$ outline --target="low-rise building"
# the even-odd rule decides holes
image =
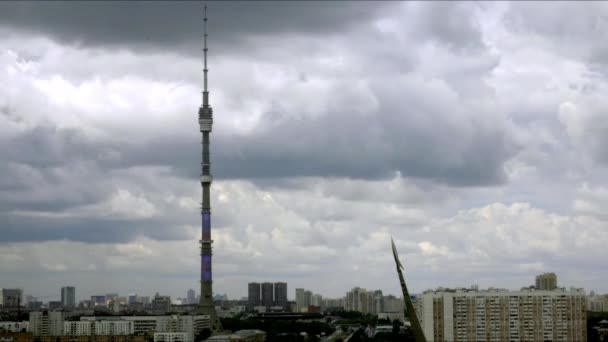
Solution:
[[[115,335],[134,334],[167,333],[186,333],[188,336],[188,341],[192,341],[195,335],[204,329],[210,327],[210,317],[207,315],[193,315],[187,314],[185,315],[147,316],[87,316],[81,317],[81,322],[94,322],[95,325],[94,330],[96,334],[110,334]]]
[[[132,321],[124,320],[119,321],[98,321],[94,323],[95,329],[94,331],[95,335],[110,335],[114,336],[119,335],[129,335],[134,334],[134,325]]]
[[[189,333],[183,332],[166,332],[164,333],[154,333],[154,342],[193,342],[192,338]]]
[[[94,323],[97,322],[102,322],[125,321],[132,323],[132,330],[134,334],[148,333],[157,329],[157,316],[84,316],[80,318],[81,322],[86,321]]]
[[[64,322],[64,334],[70,336],[86,336],[94,334],[94,322],[86,321],[70,321],[68,322]]]
[[[29,322],[27,321],[24,321],[20,322],[0,322],[0,332],[29,332]]]
[[[62,336],[43,336],[39,337],[39,342],[146,342],[146,337],[142,335],[101,335],[79,336],[69,336],[66,335]]]

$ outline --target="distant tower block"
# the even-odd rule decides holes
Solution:
[[[554,273],[542,273],[544,274],[537,275],[535,279],[535,284],[536,289],[543,290],[549,290],[551,291],[556,289],[557,287],[557,275]]]
[[[198,314],[210,315],[210,325],[212,331],[218,331],[223,330],[217,315],[213,301],[212,280],[212,254],[211,223],[210,189],[212,178],[210,171],[211,166],[209,148],[209,135],[212,130],[213,118],[213,112],[209,102],[209,96],[207,76],[208,71],[207,64],[207,22],[206,5],[204,8],[204,32],[203,37],[204,45],[203,50],[204,70],[204,80],[202,96],[202,104],[198,112],[198,118],[201,134],[202,132],[202,152],[201,175],[200,180],[202,188],[202,204],[201,208],[202,228],[202,239],[200,240],[201,254],[201,277],[200,300],[198,310]]]

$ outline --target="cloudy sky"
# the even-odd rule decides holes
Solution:
[[[520,287],[531,284],[539,272],[556,271],[560,285],[607,292],[608,229],[608,145],[608,3],[304,2],[209,3],[209,77],[215,122],[211,138],[213,183],[214,290],[235,299],[245,295],[248,281],[287,281],[290,299],[298,286],[332,297],[341,296],[354,285],[397,294],[399,287],[390,250],[390,235],[395,238],[412,292],[440,286]],[[198,289],[199,269],[200,133],[196,122],[202,84],[201,3],[149,3],[1,2],[0,13],[0,287],[20,287],[46,301],[59,298],[59,286],[75,285],[78,298],[110,292],[184,296],[188,288]]]

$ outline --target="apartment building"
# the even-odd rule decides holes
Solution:
[[[427,291],[417,297],[414,306],[427,341],[489,341],[585,341],[587,336],[586,327],[586,296],[582,289],[543,291],[527,288],[519,291],[512,291],[493,289],[479,291],[462,289],[453,290],[443,289],[436,291]]]

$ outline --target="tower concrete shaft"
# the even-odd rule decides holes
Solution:
[[[200,131],[202,134],[202,152],[201,175],[200,179],[202,190],[201,214],[202,222],[202,237],[200,241],[201,253],[201,279],[200,300],[198,310],[198,314],[210,315],[211,331],[217,331],[222,330],[215,308],[213,301],[212,278],[212,254],[211,223],[210,189],[212,181],[209,145],[209,136],[212,130],[213,118],[213,112],[209,102],[209,94],[207,86],[207,75],[208,71],[207,64],[207,24],[206,5],[204,8],[204,33],[203,37],[204,43],[203,54],[204,58],[204,83],[202,95],[202,104],[199,109],[198,116]]]

